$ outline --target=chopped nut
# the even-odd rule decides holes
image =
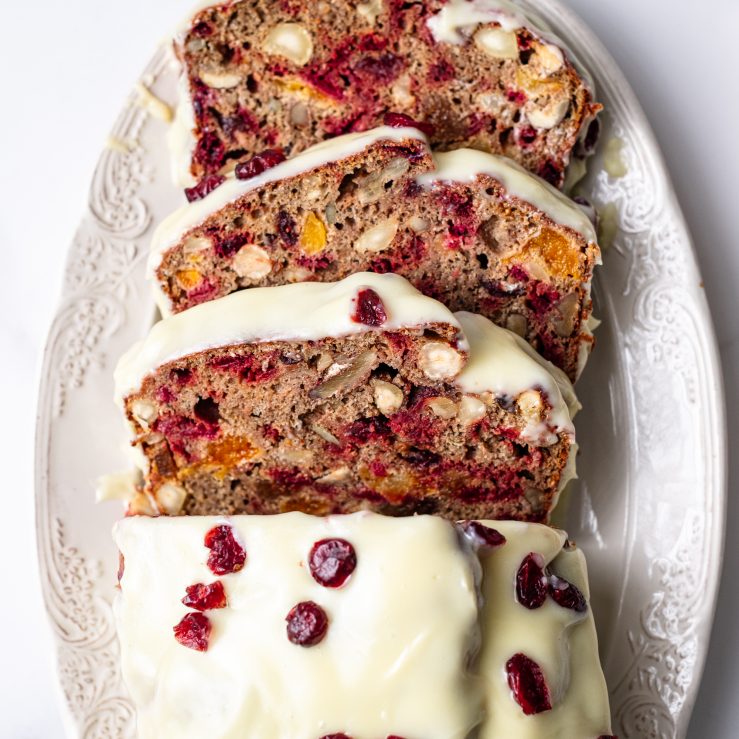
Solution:
[[[312,425],[312,430],[323,439],[328,442],[335,445],[339,446],[342,444],[337,437],[327,430],[320,426],[316,424]]]
[[[489,27],[483,27],[474,34],[474,42],[477,47],[493,58],[504,59],[518,59],[519,51],[515,32],[506,31],[501,28]]]
[[[463,356],[448,344],[437,341],[429,341],[420,349],[419,365],[426,376],[435,380],[447,379],[455,376],[461,371],[463,364]]]
[[[430,399],[426,402],[426,406],[438,417],[445,419],[450,419],[455,417],[458,412],[458,407],[456,403],[450,399],[445,397],[435,397]]]
[[[134,497],[129,504],[128,511],[129,515],[158,516],[159,514],[159,510],[153,503],[149,495],[140,491]]]
[[[485,417],[487,411],[485,403],[477,397],[471,396],[463,396],[460,402],[459,415],[459,420],[465,425],[477,422]]]
[[[373,383],[374,391],[374,401],[379,411],[386,416],[393,414],[401,407],[404,397],[402,390],[394,384],[381,380],[377,380]]]
[[[541,419],[544,407],[540,392],[532,389],[523,392],[518,396],[516,400],[519,410],[527,423],[538,423]]]
[[[527,320],[523,315],[517,314],[510,314],[506,319],[506,328],[516,334],[522,337],[526,336],[528,328]]]
[[[308,125],[310,121],[308,107],[302,102],[297,102],[290,108],[290,122],[295,126],[300,128]]]
[[[283,463],[299,466],[309,466],[314,460],[314,454],[311,450],[295,446],[292,441],[286,441],[281,444],[277,450],[276,455]]]
[[[410,75],[404,74],[396,80],[391,89],[391,94],[394,100],[401,108],[406,108],[414,106],[415,102],[415,97],[411,92],[411,84]]]
[[[172,483],[165,483],[156,491],[156,498],[159,505],[167,515],[176,515],[180,513],[184,504],[187,494],[184,488],[180,485]]]
[[[212,247],[212,243],[210,239],[205,237],[189,237],[182,246],[182,250],[185,255],[190,255],[204,251]]]
[[[332,483],[339,483],[348,479],[351,473],[348,467],[340,467],[324,475],[316,480],[316,482],[331,484]]]
[[[569,99],[565,96],[559,96],[551,99],[545,105],[541,106],[537,105],[535,101],[529,101],[525,107],[525,114],[530,123],[535,127],[541,129],[550,129],[559,124],[563,119],[569,108]]]
[[[429,226],[429,222],[419,216],[413,216],[409,222],[409,226],[414,232],[419,233],[424,232]]]
[[[394,239],[398,229],[398,221],[395,217],[382,221],[377,225],[364,232],[357,240],[355,244],[356,249],[361,252],[378,252],[388,248]]]
[[[234,257],[231,264],[234,271],[241,277],[252,280],[261,279],[270,273],[272,269],[272,262],[267,252],[261,247],[252,244],[243,246]]]
[[[387,166],[378,172],[362,177],[357,178],[357,184],[359,188],[357,194],[360,203],[364,205],[375,202],[382,198],[387,192],[385,188],[386,183],[395,180],[409,170],[410,163],[405,157],[396,157],[389,162]]]
[[[371,349],[360,354],[347,365],[327,380],[316,387],[309,392],[309,398],[325,400],[340,392],[345,392],[356,386],[367,377],[377,362],[377,354]]]
[[[311,59],[313,52],[313,43],[310,33],[301,24],[290,22],[276,24],[268,33],[262,45],[263,50],[267,53],[282,56],[299,66],[303,66]]]
[[[331,366],[334,360],[333,356],[328,352],[322,352],[319,357],[316,367],[319,372],[322,373]]]
[[[315,213],[309,212],[305,219],[299,241],[301,249],[308,255],[312,255],[320,253],[325,248],[327,241],[327,233],[325,225]]]
[[[549,75],[553,74],[561,69],[564,64],[564,58],[561,50],[556,46],[549,44],[542,44],[536,50],[535,58],[541,68]]]
[[[203,71],[200,75],[201,81],[208,87],[216,89],[229,89],[238,85],[242,79],[240,75],[230,72],[219,72]]]
[[[369,0],[356,6],[357,13],[363,17],[370,25],[374,25],[378,16],[383,12],[383,5],[382,0]]]
[[[142,399],[136,399],[131,406],[131,411],[134,417],[144,429],[148,429],[148,425],[154,418],[156,414],[156,407],[151,403]]]
[[[312,272],[306,268],[298,266],[291,266],[284,269],[282,273],[282,276],[286,282],[290,283],[301,282],[307,280],[312,277]]]
[[[555,332],[559,337],[564,338],[571,336],[574,331],[579,312],[579,301],[577,293],[570,293],[561,300],[556,307],[559,316],[552,323]]]
[[[177,271],[175,276],[178,283],[183,290],[188,291],[197,286],[202,280],[202,274],[198,271],[194,269],[186,269]]]

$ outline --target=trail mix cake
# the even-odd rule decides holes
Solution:
[[[589,127],[599,109],[588,82],[556,39],[538,29],[508,0],[459,0],[404,3],[397,0],[279,2],[275,0],[241,0],[201,6],[177,35],[173,46],[182,66],[178,112],[170,139],[179,181],[191,185],[207,176],[229,172],[235,164],[268,149],[279,148],[290,156],[325,138],[378,126],[389,111],[408,115],[420,121],[439,150],[467,146],[507,155],[558,187],[577,142],[591,147],[597,124]]]
[[[298,513],[270,516],[148,518],[134,516],[117,523],[113,536],[121,553],[120,591],[115,604],[124,678],[137,708],[139,737],[293,739],[395,739],[536,738],[607,739],[610,729],[608,698],[599,661],[584,560],[562,532],[544,526],[511,522],[469,521],[456,525],[432,516],[388,518],[367,512],[321,519]]]
[[[455,309],[480,313],[524,336],[538,350],[575,380],[592,346],[590,283],[599,252],[592,222],[576,204],[508,160],[470,148],[432,155],[425,136],[415,128],[386,126],[367,132],[337,137],[282,163],[260,157],[237,168],[236,177],[215,181],[209,195],[199,189],[191,202],[168,218],[155,233],[148,269],[164,313],[177,312],[242,288],[312,280],[332,281],[362,270],[402,273],[419,289]]]
[[[359,273],[337,283],[306,283],[242,291],[162,320],[122,358],[116,370],[116,392],[146,463],[144,495],[155,512],[199,514],[272,513],[299,510],[322,515],[368,508],[394,515],[433,512],[451,518],[494,517],[545,521],[574,465],[574,431],[570,417],[578,406],[566,375],[539,357],[522,339],[479,316],[462,312],[453,314],[440,303],[421,294],[399,275]]]

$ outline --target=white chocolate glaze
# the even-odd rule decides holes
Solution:
[[[124,678],[138,711],[138,729],[140,738],[215,739],[316,739],[328,733],[344,732],[356,739],[375,739],[393,734],[428,739],[464,739],[481,718],[481,687],[466,674],[466,666],[479,641],[477,583],[480,565],[459,546],[455,530],[444,520],[429,516],[393,520],[369,513],[320,518],[293,513],[271,516],[240,516],[230,519],[248,554],[244,569],[222,578],[229,607],[206,612],[213,625],[207,652],[196,652],[177,643],[171,630],[189,610],[180,602],[188,585],[218,580],[206,566],[208,551],[202,543],[207,530],[226,521],[212,517],[130,518],[117,523],[113,535],[126,563],[115,606]],[[348,540],[356,550],[357,568],[345,585],[337,589],[324,588],[312,578],[305,561],[314,542],[334,536]],[[296,603],[308,600],[318,603],[328,614],[329,626],[323,642],[310,648],[293,645],[286,637],[285,616]]]
[[[483,638],[478,668],[485,682],[485,692],[488,708],[479,739],[563,737],[570,739],[592,739],[611,732],[607,689],[598,658],[597,636],[590,608],[583,614],[561,607],[549,597],[540,608],[529,610],[518,603],[514,597],[515,577],[521,562],[531,552],[540,553],[554,573],[578,587],[587,599],[589,595],[584,557],[577,549],[561,550],[567,538],[564,532],[536,524],[486,521],[506,537],[506,544],[488,554],[482,554],[483,579],[482,583],[483,607],[481,619]],[[541,667],[551,694],[553,709],[527,717],[513,698],[506,679],[505,664],[516,652],[522,652]]]
[[[425,326],[436,323],[445,323],[460,327],[459,322],[447,308],[437,301],[423,295],[402,277],[392,274],[356,273],[337,283],[308,282],[239,291],[167,318],[154,325],[145,339],[136,343],[119,361],[114,374],[117,401],[138,387],[146,375],[167,362],[206,349],[243,343],[291,340],[304,341],[352,335],[378,329],[353,321],[354,301],[359,290],[368,287],[376,291],[382,300],[387,314],[387,320],[380,328],[386,330]],[[466,348],[466,343],[461,336],[461,348]]]
[[[531,346],[519,336],[494,324],[490,320],[479,315],[463,311],[455,313],[470,347],[468,362],[455,381],[463,392],[479,394],[487,392],[513,400],[526,390],[535,389],[543,391],[550,406],[543,421],[529,424],[521,436],[533,444],[548,445],[556,442],[558,435],[563,433],[574,437],[572,418],[580,407],[571,383],[561,370],[539,356]]]
[[[163,221],[154,233],[147,268],[147,275],[153,279],[163,254],[177,242],[181,236],[204,221],[212,214],[247,193],[269,183],[295,176],[355,155],[380,141],[398,142],[413,138],[427,143],[425,135],[415,128],[397,128],[382,126],[368,131],[348,134],[319,143],[250,179],[239,180],[232,176],[203,199],[184,205]],[[175,141],[181,139],[182,131],[173,134]]]
[[[427,24],[436,43],[445,43],[460,45],[467,41],[479,24],[496,22],[506,31],[513,31],[526,25],[526,20],[517,7],[507,0],[451,0],[442,7],[440,11],[427,20]]]
[[[480,175],[488,175],[499,181],[509,196],[527,202],[544,213],[557,223],[572,229],[589,242],[596,242],[596,234],[592,222],[577,204],[543,180],[531,174],[515,162],[507,158],[473,149],[464,148],[448,152],[434,153],[434,159],[436,167],[434,171],[420,175],[416,180],[423,186],[432,187],[447,181],[471,183]]]
[[[483,522],[502,533],[507,543],[493,550],[476,550],[450,523],[435,517],[386,518],[369,512],[322,518],[293,513],[271,516],[128,518],[115,525],[114,539],[126,562],[114,608],[121,649],[123,674],[137,710],[139,737],[310,739],[342,731],[357,739],[377,739],[391,734],[428,739],[461,739],[473,732],[482,739],[566,737],[570,739],[591,739],[610,732],[608,697],[598,658],[597,640],[591,609],[579,614],[559,606],[550,598],[537,610],[527,610],[515,600],[515,574],[527,553],[538,552],[556,575],[565,578],[589,597],[584,557],[575,549],[563,550],[566,534],[542,525],[513,522]],[[206,566],[205,532],[222,523],[232,524],[248,555],[242,571],[221,578],[229,602],[226,608],[206,612],[213,625],[207,652],[196,652],[177,643],[171,630],[188,610],[180,602],[188,585],[218,580]],[[505,664],[515,652],[523,652],[542,667],[552,698],[552,710],[526,717],[508,689]],[[348,540],[355,547],[358,568],[340,589],[326,589],[313,580],[305,563],[313,542],[334,536]],[[309,649],[290,644],[285,635],[285,615],[295,603],[310,599],[324,607],[330,620],[326,638]]]
[[[174,114],[174,118],[167,132],[166,139],[170,154],[171,176],[174,183],[177,187],[185,188],[195,185],[196,181],[190,170],[190,162],[192,153],[196,145],[196,138],[195,134],[196,122],[187,78],[182,72],[178,79],[178,96]]]

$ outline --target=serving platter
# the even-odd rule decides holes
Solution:
[[[611,57],[585,25],[556,0],[521,0],[520,5],[548,23],[593,75],[599,100],[607,106],[600,149],[579,189],[604,212],[609,244],[594,284],[596,311],[603,322],[597,333],[597,347],[577,388],[584,408],[577,418],[580,478],[565,495],[554,518],[588,555],[594,611],[600,638],[601,654],[611,695],[615,732],[622,738],[664,739],[685,736],[708,645],[721,564],[726,488],[726,436],[721,378],[714,334],[689,235],[654,138],[635,97]],[[171,183],[165,138],[169,106],[175,102],[176,76],[167,49],[159,49],[128,98],[95,171],[84,216],[68,254],[61,301],[46,346],[38,408],[36,446],[37,531],[42,585],[57,652],[58,675],[68,736],[125,738],[135,736],[135,717],[120,678],[112,611],[117,557],[109,531],[122,509],[114,503],[95,504],[94,488],[97,477],[127,467],[125,430],[113,401],[112,371],[118,356],[145,332],[155,318],[154,303],[143,276],[151,231],[184,197]]]

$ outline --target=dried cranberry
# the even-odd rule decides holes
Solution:
[[[181,620],[173,629],[176,640],[184,646],[199,651],[206,651],[208,647],[208,643],[211,630],[211,624],[209,618],[202,613],[196,612],[192,612],[186,614]]]
[[[201,179],[195,186],[184,190],[188,202],[193,202],[204,198],[223,183],[226,179],[223,175],[217,174],[211,174]]]
[[[518,137],[519,143],[523,144],[527,146],[532,144],[536,140],[537,136],[537,130],[531,126],[526,126],[518,129]]]
[[[213,32],[213,27],[206,21],[200,21],[193,27],[192,32],[195,36],[204,37],[210,36]]]
[[[520,90],[516,90],[511,88],[507,90],[506,95],[508,101],[516,103],[522,105],[526,102],[527,98],[526,94]]]
[[[555,602],[562,607],[581,613],[587,611],[587,603],[581,591],[574,585],[568,581],[555,575],[549,576],[549,593]]]
[[[285,160],[285,155],[281,149],[267,149],[247,160],[238,164],[235,169],[235,175],[237,179],[242,180],[250,179],[279,164]]]
[[[529,553],[524,559],[519,568],[516,577],[516,594],[518,602],[526,608],[532,610],[541,607],[546,599],[548,588],[547,578],[544,571],[544,559],[539,553]]]
[[[554,187],[558,187],[562,178],[562,172],[556,163],[551,160],[547,160],[539,169],[538,174],[539,176]]]
[[[463,521],[459,525],[462,530],[472,542],[480,549],[494,549],[506,544],[506,538],[499,532],[495,529],[475,521]]]
[[[314,579],[320,584],[326,587],[335,588],[341,587],[352,574],[356,568],[357,560],[354,548],[348,541],[338,538],[321,540],[315,543],[311,549],[309,556],[309,568]]]
[[[358,60],[355,66],[357,72],[366,74],[375,79],[386,84],[390,83],[398,76],[404,65],[402,59],[391,53],[386,53],[376,57],[372,56],[365,56]]]
[[[277,218],[277,229],[279,234],[285,243],[289,246],[294,246],[297,242],[298,236],[294,219],[285,211],[279,211]]]
[[[291,609],[286,618],[287,626],[287,636],[290,642],[297,645],[308,647],[319,643],[325,636],[328,626],[328,619],[324,610],[313,601],[305,601],[298,604]]]
[[[352,739],[352,737],[344,733],[334,733],[332,734],[325,735],[319,738],[321,739]]]
[[[385,308],[381,299],[377,292],[370,288],[366,288],[359,291],[356,297],[356,307],[354,312],[351,317],[354,322],[360,323],[370,326],[381,326],[387,319],[387,314]]]
[[[202,583],[198,583],[187,587],[185,596],[181,601],[186,606],[201,611],[224,608],[227,606],[227,602],[225,592],[221,581],[216,581],[208,585]]]
[[[411,127],[419,130],[428,136],[433,136],[435,128],[432,124],[424,122],[418,122],[409,116],[401,113],[388,112],[384,116],[383,121],[384,125],[396,128]]]
[[[439,83],[451,80],[455,75],[455,71],[453,65],[446,60],[442,60],[430,66],[428,73],[429,80],[436,83]]]
[[[206,564],[215,575],[223,575],[232,573],[242,569],[246,560],[246,550],[236,541],[233,528],[228,525],[219,525],[207,532],[204,542],[205,546],[211,551]]]
[[[538,664],[522,653],[516,653],[505,663],[509,686],[516,701],[521,707],[525,715],[530,715],[547,711],[552,709],[550,694],[543,674]]]
[[[207,170],[215,170],[222,166],[225,159],[225,146],[215,133],[207,132],[200,137],[197,143],[193,157],[194,161],[201,165]]]

